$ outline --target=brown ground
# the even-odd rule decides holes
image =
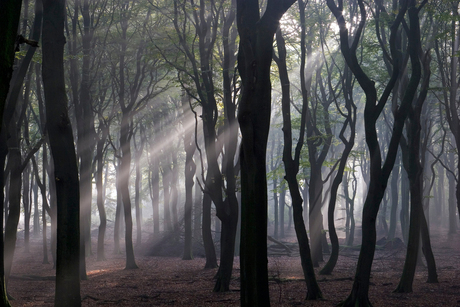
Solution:
[[[124,270],[124,255],[114,255],[109,247],[107,252],[108,260],[104,262],[95,262],[96,256],[87,257],[88,280],[81,282],[82,306],[168,306],[239,306],[239,258],[235,259],[234,275],[229,293],[212,293],[213,277],[217,270],[203,270],[205,259],[199,258],[189,261],[184,261],[177,257],[163,257],[137,256],[138,270]],[[418,267],[414,284],[414,292],[409,294],[398,294],[392,293],[398,283],[402,269],[405,252],[404,248],[378,250],[375,256],[370,289],[370,298],[374,306],[460,306],[460,235],[449,236],[435,233],[432,237],[439,278],[439,284],[426,284],[426,268]],[[348,295],[351,289],[358,252],[354,250],[343,250],[339,257],[339,261],[332,276],[318,276],[319,283],[324,295],[325,301],[305,301],[306,289],[302,274],[298,256],[269,257],[270,294],[272,306],[335,306]],[[19,241],[8,292],[16,299],[12,301],[12,306],[52,306],[54,298],[54,286],[52,265],[43,265],[40,241],[32,242],[30,253],[25,253],[22,240]]]

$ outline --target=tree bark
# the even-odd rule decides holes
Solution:
[[[320,272],[320,274],[331,274],[338,260],[339,248],[339,243],[337,233],[335,228],[334,215],[338,189],[343,180],[343,174],[347,165],[348,157],[354,145],[355,134],[356,130],[356,106],[353,101],[352,80],[351,71],[346,67],[344,71],[344,81],[342,84],[344,89],[345,105],[347,111],[344,123],[340,132],[339,137],[344,145],[344,149],[342,153],[336,175],[332,183],[328,208],[328,226],[332,249],[330,257],[324,268]],[[349,138],[346,140],[345,132],[349,126]]]
[[[302,206],[303,200],[299,188],[297,177],[299,169],[300,155],[304,142],[307,106],[303,100],[299,137],[295,150],[295,156],[292,158],[292,134],[290,102],[290,86],[286,64],[286,53],[285,42],[279,27],[276,33],[276,40],[278,48],[278,58],[275,57],[279,70],[280,81],[282,85],[282,99],[283,129],[284,142],[283,159],[285,171],[285,178],[288,184],[292,201],[294,225],[300,252],[301,262],[307,288],[307,292],[306,299],[313,300],[322,298],[322,293],[316,280],[308,238],[303,217],[303,210]]]
[[[210,195],[204,192],[203,200],[202,229],[202,235],[206,258],[205,268],[214,268],[218,267],[216,253],[211,231],[211,207],[212,201]]]
[[[192,214],[193,204],[193,192],[194,178],[196,170],[196,166],[193,157],[196,150],[195,140],[193,137],[193,130],[186,126],[185,128],[183,141],[186,155],[185,160],[185,167],[184,171],[185,179],[185,193],[184,216],[184,250],[182,260],[192,260],[193,258]],[[182,105],[184,122],[188,122],[187,112],[189,100],[190,98],[183,95],[183,101]]]
[[[240,36],[240,43],[238,55],[238,68],[242,82],[242,91],[238,113],[238,119],[242,136],[240,157],[241,169],[241,242],[240,249],[241,287],[241,306],[270,306],[267,265],[267,191],[266,168],[266,149],[270,122],[271,106],[271,95],[270,68],[272,59],[274,35],[279,25],[279,21],[283,14],[295,2],[290,0],[278,1],[268,0],[264,15],[260,17],[258,1],[254,0],[245,1],[237,0],[237,25]]]
[[[57,238],[55,306],[81,306],[79,269],[80,261],[79,257],[80,249],[79,212],[79,184],[77,162],[71,125],[67,112],[67,99],[65,89],[64,67],[63,60],[65,39],[64,33],[65,6],[64,1],[43,0],[43,55],[42,70],[46,109],[47,127],[54,164],[54,179],[56,186],[57,212]]]

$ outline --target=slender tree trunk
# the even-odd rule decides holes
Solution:
[[[16,242],[17,231],[20,215],[20,208],[22,187],[21,164],[22,160],[21,156],[20,147],[19,132],[17,126],[18,117],[13,115],[9,125],[9,137],[7,142],[8,146],[8,164],[7,166],[10,170],[9,199],[9,206],[8,217],[5,226],[5,252],[4,250],[5,258],[5,279],[7,283],[10,274]]]
[[[202,233],[204,248],[205,249],[206,261],[205,268],[214,268],[218,267],[216,253],[211,231],[211,206],[212,202],[211,198],[208,193],[204,193],[203,200],[202,228]]]
[[[345,167],[347,166],[348,157],[354,145],[356,121],[356,106],[353,101],[352,82],[352,77],[351,72],[346,66],[345,71],[345,82],[342,84],[348,89],[345,95],[347,114],[345,121],[339,134],[339,136],[345,147],[342,153],[336,175],[332,183],[328,208],[328,226],[332,249],[330,257],[324,268],[320,272],[320,274],[331,274],[338,260],[339,248],[339,242],[335,226],[334,216],[338,190],[340,185],[343,181],[343,175],[345,171]],[[350,135],[348,140],[344,134],[348,127]]]
[[[302,205],[303,201],[299,188],[297,177],[299,169],[299,165],[301,149],[303,145],[305,132],[306,110],[308,106],[304,103],[302,107],[300,135],[295,149],[295,156],[292,158],[292,132],[290,102],[290,86],[286,62],[286,53],[285,42],[279,27],[276,33],[276,38],[278,50],[278,57],[274,56],[279,69],[280,80],[282,85],[282,99],[283,129],[284,142],[283,159],[286,176],[285,177],[289,187],[292,201],[294,225],[300,252],[301,262],[307,288],[306,299],[318,299],[322,297],[321,291],[317,283],[312,260],[308,238],[303,218],[303,209]]]
[[[38,186],[34,181],[34,179],[32,179],[32,183],[33,199],[33,234],[34,238],[38,237],[40,233],[40,216],[38,204],[38,200],[39,196],[38,191]]]
[[[203,204],[201,187],[200,187],[198,183],[196,181],[195,185],[195,189],[193,215],[194,220],[193,222],[193,226],[194,232],[193,237],[196,242],[201,242],[202,240],[201,230],[202,226],[201,220],[202,218],[202,204]]]
[[[103,151],[106,138],[108,134],[108,130],[106,130],[98,141],[96,147],[96,162],[97,166],[95,175],[97,195],[97,206],[99,214],[100,222],[98,233],[97,254],[97,261],[102,261],[106,260],[105,253],[105,247],[104,242],[107,223],[107,218],[104,203],[104,198],[103,175]],[[102,121],[100,121],[100,126],[103,126]]]
[[[123,204],[125,223],[125,237],[126,259],[126,265],[125,269],[137,269],[138,267],[135,261],[132,234],[133,225],[131,211],[131,201],[129,191],[129,185],[131,158],[130,140],[129,135],[130,127],[128,115],[123,114],[122,119],[120,135],[120,143],[122,155],[120,165],[120,170],[119,187]]]
[[[279,223],[280,233],[280,238],[284,238],[285,236],[285,198],[286,194],[285,185],[285,181],[284,179],[281,183],[280,187],[281,191],[280,193],[279,210],[279,217],[280,225]]]
[[[64,1],[57,1],[43,0],[44,11],[43,20],[43,68],[42,73],[45,93],[47,128],[55,166],[54,171],[54,177],[56,185],[57,207],[57,234],[56,277],[55,306],[81,306],[79,269],[80,264],[79,199],[79,186],[77,162],[71,125],[67,112],[67,99],[65,91],[63,58],[65,41],[64,32],[65,6]]]
[[[435,261],[433,253],[431,246],[431,242],[429,232],[429,230],[425,216],[422,211],[421,229],[422,249],[423,253],[427,262],[428,274],[427,283],[438,283],[437,273]]]
[[[196,170],[196,166],[193,157],[196,149],[195,140],[193,137],[193,130],[186,127],[185,128],[183,141],[186,155],[185,160],[185,167],[184,171],[185,179],[185,193],[184,216],[184,245],[183,260],[189,260],[193,259],[192,224],[193,195],[194,178]],[[182,106],[184,119],[187,119],[188,99],[184,94]]]
[[[387,240],[393,240],[395,237],[396,226],[397,222],[396,218],[397,214],[398,200],[398,181],[400,173],[399,171],[400,167],[400,155],[398,154],[397,160],[396,160],[394,168],[393,168],[390,186],[391,186],[391,201],[390,222],[388,234]]]
[[[153,232],[154,236],[158,236],[160,232],[160,224],[159,201],[159,168],[158,157],[152,154],[150,157],[151,172],[150,176],[151,194],[152,205],[153,219]]]
[[[175,150],[173,149],[171,153],[172,159],[171,181],[170,184],[170,206],[172,218],[173,228],[174,232],[177,234],[179,230],[179,224],[177,204],[178,204],[178,191],[177,187],[178,183],[178,169],[177,154]]]
[[[117,254],[121,253],[120,246],[120,237],[122,218],[122,211],[123,203],[121,194],[120,183],[119,185],[120,179],[120,164],[118,163],[119,164],[115,166],[116,170],[116,196],[117,194],[116,203],[116,210],[115,214],[114,231],[114,253]]]
[[[136,244],[137,246],[141,246],[142,242],[142,216],[140,204],[141,201],[140,192],[142,185],[142,176],[140,166],[140,160],[142,155],[144,144],[143,136],[141,134],[141,143],[139,149],[136,150],[135,170],[136,174],[135,183],[135,203],[136,225],[136,235],[137,233]]]

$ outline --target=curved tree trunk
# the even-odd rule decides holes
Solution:
[[[360,12],[360,22],[350,46],[348,31],[346,23],[342,13],[342,4],[340,0],[338,8],[333,0],[328,0],[327,4],[338,21],[340,32],[340,45],[342,53],[348,65],[365,93],[366,101],[364,113],[366,142],[370,153],[370,179],[368,193],[363,207],[362,228],[362,243],[352,290],[349,296],[344,302],[344,306],[371,306],[368,295],[370,274],[375,251],[376,237],[376,231],[375,224],[379,208],[397,155],[399,142],[403,131],[404,123],[417,90],[418,85],[421,78],[421,67],[419,59],[420,41],[418,10],[415,6],[415,1],[404,2],[400,8],[391,26],[390,44],[393,63],[393,72],[380,98],[378,99],[375,84],[363,71],[356,56],[356,51],[364,26],[367,15],[363,0],[358,0]],[[377,135],[376,122],[386,103],[397,80],[399,73],[399,63],[395,47],[396,33],[407,11],[409,12],[409,44],[408,48],[411,61],[412,74],[399,108],[395,108],[392,135],[388,146],[387,155],[382,165],[380,146]]]
[[[339,136],[345,147],[342,154],[336,176],[335,177],[332,183],[328,208],[328,226],[332,249],[330,257],[324,268],[320,272],[320,274],[331,274],[338,260],[339,248],[339,243],[337,233],[335,228],[334,215],[338,189],[343,180],[343,176],[348,159],[348,157],[354,145],[356,120],[356,106],[353,101],[351,70],[350,72],[347,66],[344,73],[345,77],[344,88],[348,90],[344,93],[346,103],[347,115],[341,130]],[[349,126],[350,136],[348,140],[346,139],[344,134],[347,128]]]
[[[278,49],[278,57],[274,57],[279,69],[280,81],[282,85],[282,99],[283,129],[284,142],[283,159],[286,176],[284,177],[288,183],[292,201],[294,225],[300,253],[302,267],[307,287],[306,299],[317,299],[322,298],[322,293],[316,280],[308,238],[303,217],[303,200],[299,188],[297,176],[299,170],[300,152],[304,142],[306,113],[307,104],[303,103],[302,110],[299,137],[295,150],[295,155],[293,159],[292,154],[292,132],[290,102],[290,86],[286,63],[286,53],[285,42],[279,27],[276,33],[276,38]]]

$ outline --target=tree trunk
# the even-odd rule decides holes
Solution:
[[[4,173],[6,157],[8,153],[6,142],[0,141],[0,188],[0,206],[0,219],[3,228],[4,212],[4,189],[5,179]],[[1,242],[0,251],[2,256],[0,258],[0,287],[1,295],[0,299],[3,306],[10,306],[10,304],[7,295],[7,289],[5,275],[5,257],[4,240],[4,236],[0,237]],[[4,126],[0,130],[0,139],[6,139],[6,130]],[[0,108],[0,112],[2,112],[4,108]],[[4,102],[2,99],[0,103]]]
[[[285,200],[286,192],[285,187],[285,183],[284,179],[281,183],[280,188],[281,190],[279,198],[279,222],[280,234],[280,238],[284,238],[285,236]]]
[[[299,169],[300,154],[304,141],[305,130],[306,110],[307,106],[304,102],[302,109],[299,137],[295,150],[295,155],[293,159],[292,154],[292,132],[290,102],[290,86],[286,62],[286,53],[285,42],[279,27],[276,33],[276,40],[278,48],[278,57],[274,57],[279,69],[280,81],[282,85],[282,99],[283,129],[284,142],[283,159],[286,176],[284,177],[288,183],[292,201],[294,223],[300,254],[302,267],[307,289],[306,299],[318,299],[322,298],[322,294],[318,284],[317,284],[306,230],[303,218],[303,209],[302,205],[303,201],[299,188],[297,177]]]
[[[423,206],[423,166],[421,162],[423,160],[421,150],[421,117],[422,107],[425,100],[429,85],[430,71],[429,65],[431,58],[429,54],[421,55],[424,71],[424,78],[419,96],[415,100],[415,105],[411,107],[411,111],[406,122],[407,136],[407,142],[404,137],[401,140],[401,146],[403,157],[403,163],[409,177],[411,201],[410,206],[410,222],[408,244],[406,258],[400,282],[395,291],[399,293],[408,293],[412,292],[412,286],[416,267],[419,248],[422,218],[424,219]]]
[[[204,193],[203,200],[202,228],[202,233],[204,248],[205,249],[206,261],[205,268],[214,268],[218,267],[214,243],[213,242],[211,230],[211,206],[212,202],[211,198],[208,193]]]
[[[171,218],[171,211],[170,207],[171,197],[170,187],[171,183],[171,167],[169,163],[169,159],[170,158],[166,157],[166,161],[162,167],[163,196],[163,200],[164,209],[163,207],[164,221],[164,227],[165,231],[169,232],[173,232],[173,226]]]
[[[116,173],[116,196],[117,194],[116,201],[115,219],[114,226],[114,253],[117,254],[121,253],[120,246],[120,237],[122,218],[122,211],[123,203],[121,194],[120,183],[120,176],[121,178],[120,169],[120,163],[117,164],[119,165],[115,165]]]
[[[64,32],[65,6],[64,1],[57,1],[43,0],[43,7],[43,67],[42,72],[46,106],[47,130],[49,137],[51,149],[55,166],[54,175],[56,186],[57,210],[57,241],[55,306],[81,306],[79,270],[80,263],[79,200],[79,186],[77,162],[71,125],[67,112],[67,99],[65,91],[63,58],[65,41]]]
[[[393,169],[392,174],[390,186],[391,186],[391,202],[390,217],[390,221],[388,235],[387,239],[392,241],[395,237],[396,227],[397,222],[396,215],[397,217],[398,197],[398,181],[400,173],[399,168],[400,170],[400,156],[399,153]]]
[[[336,175],[332,183],[328,208],[328,226],[332,249],[330,257],[324,268],[320,272],[320,274],[331,274],[338,260],[339,248],[339,242],[335,226],[334,216],[338,190],[341,183],[343,182],[345,169],[347,165],[349,155],[354,145],[356,121],[356,106],[353,101],[352,82],[352,78],[351,71],[346,67],[344,72],[345,76],[345,81],[343,84],[347,90],[344,94],[345,98],[345,105],[347,112],[344,123],[339,134],[339,137],[343,143],[345,148],[343,149]],[[348,141],[345,136],[345,132],[349,126],[350,135]]]
[[[242,82],[242,90],[238,113],[238,119],[242,136],[240,157],[241,169],[241,237],[240,258],[241,280],[241,306],[270,306],[268,283],[267,258],[267,191],[266,168],[266,149],[270,122],[271,108],[271,94],[270,71],[273,49],[273,39],[283,13],[295,2],[290,0],[278,1],[268,1],[264,15],[260,17],[258,1],[254,0],[247,1],[237,0],[237,25],[240,36],[240,43],[238,55],[238,68]]]
[[[193,231],[194,229],[193,237],[196,242],[201,242],[202,240],[201,230],[202,226],[201,222],[202,216],[202,211],[203,205],[202,207],[203,202],[202,197],[202,191],[200,186],[197,181],[195,184],[195,189],[193,215]]]
[[[170,205],[171,213],[172,217],[173,229],[176,234],[178,234],[179,228],[178,212],[177,208],[178,200],[178,191],[177,187],[178,183],[178,170],[177,153],[175,149],[174,147],[171,153],[172,161],[171,177],[170,188]]]
[[[193,258],[192,214],[193,204],[193,192],[194,178],[196,170],[196,166],[193,157],[196,150],[195,140],[193,137],[193,130],[185,126],[184,136],[183,140],[186,155],[185,160],[185,167],[184,171],[185,179],[185,193],[184,216],[184,245],[183,260],[192,260]],[[183,110],[184,121],[187,122],[188,98],[184,94],[182,98],[183,100],[182,106]]]
[[[142,216],[140,204],[141,202],[140,192],[142,185],[142,176],[140,166],[140,158],[141,160],[144,144],[143,127],[141,127],[141,143],[135,154],[136,159],[135,162],[135,170],[136,174],[135,183],[135,203],[136,225],[136,234],[137,232],[136,245],[141,247],[142,241]]]
[[[10,274],[16,242],[17,231],[20,215],[20,209],[22,186],[21,165],[22,161],[20,149],[19,131],[17,126],[18,116],[14,116],[14,114],[10,114],[11,121],[9,121],[9,137],[7,142],[8,146],[8,163],[7,168],[10,168],[9,200],[9,206],[8,217],[5,226],[5,248],[4,252],[5,256],[5,279],[7,283]],[[9,115],[6,111],[4,115]]]
[[[153,232],[154,236],[158,236],[160,233],[160,224],[159,201],[159,164],[157,155],[152,154],[150,157],[150,165],[151,169],[150,178],[150,183],[151,191],[150,189],[152,203],[153,221]]]
[[[97,141],[96,150],[96,166],[97,166],[95,175],[97,195],[97,206],[99,214],[100,222],[98,233],[97,254],[97,261],[102,261],[106,260],[105,253],[105,248],[104,244],[105,234],[107,223],[107,218],[104,203],[103,171],[103,152],[105,141],[108,135],[108,129],[105,129],[102,120],[99,120],[100,126],[103,130],[102,137]]]
[[[376,243],[376,221],[380,203],[383,198],[387,183],[397,155],[399,142],[403,131],[404,123],[415,95],[421,76],[421,67],[419,59],[420,41],[420,35],[418,17],[418,10],[415,6],[415,1],[405,2],[399,10],[391,26],[390,44],[392,57],[394,62],[392,75],[380,98],[378,100],[375,84],[363,71],[356,55],[356,51],[365,23],[367,14],[362,0],[358,0],[360,12],[360,22],[350,45],[350,39],[346,23],[342,13],[342,5],[337,6],[333,0],[328,0],[327,4],[338,21],[340,32],[340,45],[342,53],[348,65],[365,93],[366,101],[364,113],[366,142],[370,153],[370,178],[367,196],[363,207],[362,230],[362,243],[352,290],[349,296],[344,302],[343,306],[371,306],[368,295],[369,287],[369,281]],[[393,89],[399,74],[399,63],[395,48],[396,33],[406,13],[409,4],[409,24],[410,28],[408,49],[411,61],[412,74],[400,106],[394,110],[394,118],[392,134],[388,147],[387,154],[382,167],[382,159],[376,127],[376,122],[384,107]]]
[[[130,131],[129,117],[123,112],[120,134],[120,146],[122,155],[120,165],[120,170],[119,187],[122,199],[125,222],[125,237],[126,259],[126,265],[125,269],[137,269],[138,267],[135,261],[132,234],[133,225],[131,211],[131,202],[129,190],[129,185],[131,158],[130,139],[129,135]]]

